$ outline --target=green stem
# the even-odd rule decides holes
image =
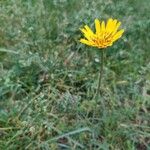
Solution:
[[[99,72],[99,78],[97,90],[97,96],[98,98],[99,94],[101,94],[101,85],[103,74],[104,58],[104,51],[102,49],[101,58],[101,64]]]

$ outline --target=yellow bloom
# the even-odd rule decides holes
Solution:
[[[124,31],[123,29],[119,31],[118,30],[121,24],[121,22],[119,22],[115,19],[109,18],[111,19],[108,19],[106,26],[104,21],[101,22],[97,19],[95,19],[95,27],[96,31],[95,33],[86,25],[85,24],[84,28],[80,29],[84,35],[85,39],[80,39],[80,42],[87,45],[96,47],[101,48],[105,48],[112,45],[113,43],[114,42],[119,39],[122,35]]]

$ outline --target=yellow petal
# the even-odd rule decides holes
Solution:
[[[124,32],[123,28],[122,30],[121,30],[114,35],[113,37],[113,41],[115,41],[121,37]]]
[[[103,20],[101,26],[101,31],[104,32],[105,30],[105,22]]]
[[[83,29],[80,29],[83,34],[84,32],[85,39],[86,37],[89,41],[91,38],[91,34],[89,34],[89,33],[86,29],[82,28]]]
[[[100,21],[97,19],[95,19],[95,24],[96,34],[99,35],[100,33]]]
[[[85,39],[80,39],[80,42],[87,45],[92,46],[93,44],[89,41]]]
[[[121,22],[118,22],[115,27],[112,34],[113,35],[116,33],[121,24]]]
[[[111,18],[109,19],[108,19],[106,27],[106,30],[109,30],[111,26],[113,19]]]
[[[80,28],[80,31],[85,34],[87,33],[86,29],[82,28]]]
[[[107,30],[106,28],[107,32],[112,33],[116,27],[117,20],[115,19],[116,20],[110,19],[110,20],[107,24]]]
[[[115,28],[117,21],[115,18],[113,21],[113,25]]]
[[[84,26],[87,31],[90,35],[94,35],[93,30],[92,32],[91,28],[86,25]]]
[[[113,43],[112,42],[108,44],[108,46],[112,46]]]
[[[120,28],[121,22],[118,22],[116,25],[116,30],[118,30],[119,26]]]

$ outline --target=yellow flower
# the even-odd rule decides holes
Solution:
[[[119,39],[122,35],[124,31],[123,29],[119,31],[118,30],[121,24],[121,22],[119,22],[115,19],[109,18],[111,19],[108,19],[106,26],[104,21],[101,22],[97,19],[95,19],[95,25],[96,31],[94,34],[93,31],[86,25],[85,24],[84,28],[80,29],[84,35],[85,39],[80,39],[80,42],[87,45],[96,47],[101,48],[105,48],[112,45],[113,43],[114,42]]]

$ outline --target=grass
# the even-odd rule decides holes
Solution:
[[[7,150],[81,150],[146,150],[150,149],[150,124],[149,120],[150,116],[149,112],[150,108],[150,44],[149,40],[150,36],[149,1],[132,0],[106,0],[70,0],[31,0],[0,0],[0,88],[0,150]],[[82,45],[79,41],[81,34],[79,28],[86,24],[93,26],[94,19],[97,18],[106,20],[111,17],[116,18],[122,22],[122,27],[126,29],[123,37],[111,47],[106,50],[104,73],[102,84],[103,97],[101,97],[97,103],[93,97],[96,91],[98,80],[98,75],[100,64],[100,50],[99,50]],[[104,100],[105,109],[102,108],[100,100]],[[105,115],[102,114],[105,110]]]

